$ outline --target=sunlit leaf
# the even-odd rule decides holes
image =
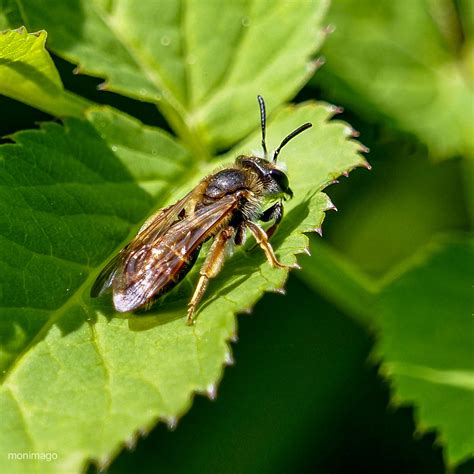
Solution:
[[[36,34],[29,34],[21,28],[15,31],[6,31],[0,34],[0,93],[33,106],[39,109],[57,116],[71,115],[76,116],[80,115],[87,104],[85,100],[66,92],[63,87],[58,73],[50,57],[45,48],[46,32],[42,30]]]
[[[237,2],[223,10],[218,3],[143,2],[138,9],[133,2],[88,1],[43,3],[3,1],[9,25],[21,18],[31,31],[48,29],[48,44],[57,54],[77,64],[77,71],[106,78],[105,88],[157,104],[181,139],[176,139],[112,109],[94,107],[65,92],[44,46],[45,34],[29,35],[22,31],[7,33],[9,47],[16,41],[33,47],[25,58],[20,53],[12,56],[15,68],[24,62],[49,75],[55,87],[50,90],[33,74],[14,78],[19,87],[0,87],[0,92],[59,116],[76,116],[59,123],[44,123],[38,131],[23,131],[12,136],[14,143],[0,146],[0,260],[5,270],[1,272],[0,349],[3,382],[0,394],[0,444],[4,452],[53,452],[58,459],[47,464],[34,458],[16,465],[2,455],[3,468],[64,472],[81,470],[90,459],[105,467],[124,444],[131,445],[161,419],[171,427],[189,407],[196,392],[214,396],[224,365],[232,359],[228,342],[236,333],[235,315],[252,307],[265,291],[282,291],[288,271],[272,269],[259,249],[238,249],[212,283],[200,307],[196,327],[185,326],[186,309],[206,248],[187,279],[144,315],[117,315],[108,296],[92,301],[89,296],[91,285],[107,261],[134,235],[147,215],[182,196],[215,168],[232,161],[237,154],[259,149],[260,139],[257,92],[265,96],[269,112],[268,145],[272,149],[294,128],[309,120],[315,126],[286,146],[281,158],[287,161],[294,199],[287,203],[286,216],[272,242],[281,261],[292,264],[309,243],[303,233],[319,227],[331,202],[321,191],[341,174],[368,163],[359,155],[360,145],[350,140],[352,129],[344,123],[328,122],[335,110],[329,105],[309,103],[295,108],[282,108],[282,103],[293,95],[315,69],[311,59],[322,38],[320,25],[327,1],[289,3],[253,1]],[[213,149],[234,146],[227,155],[210,159]],[[81,103],[78,111],[60,102],[66,96]],[[287,19],[280,29],[271,27],[283,15]],[[236,147],[235,143],[251,132],[251,137]],[[21,86],[31,83],[32,92]]]
[[[471,455],[474,444],[474,434],[469,423],[466,423],[466,414],[471,413],[474,407],[474,369],[472,353],[471,279],[474,262],[474,248],[471,241],[459,240],[435,245],[428,256],[418,256],[407,271],[391,277],[382,290],[379,298],[381,335],[378,352],[384,359],[382,370],[391,378],[396,403],[414,403],[416,407],[415,415],[420,430],[436,428],[442,441],[446,444],[446,455],[449,463],[456,463]]]
[[[141,222],[155,208],[177,199],[206,173],[230,158],[193,165],[190,153],[165,133],[148,127],[112,110],[95,108],[87,112],[88,121],[69,118],[64,125],[46,124],[39,130],[15,134],[15,143],[0,146],[0,186],[2,213],[0,260],[5,269],[1,276],[2,299],[1,318],[3,377],[0,406],[2,423],[0,444],[5,452],[40,451],[59,453],[56,462],[27,461],[30,469],[60,471],[78,470],[90,458],[105,465],[126,441],[131,444],[141,430],[148,431],[159,419],[171,424],[190,407],[193,392],[213,394],[226,360],[231,359],[228,341],[236,332],[235,314],[251,307],[265,291],[276,291],[283,286],[288,272],[271,268],[259,249],[238,250],[209,288],[199,312],[196,327],[185,326],[186,305],[196,279],[199,261],[188,278],[153,310],[141,316],[115,314],[108,296],[95,301],[89,298],[90,287],[102,266],[137,230]],[[320,191],[341,173],[366,163],[357,152],[359,144],[347,140],[347,125],[326,122],[333,112],[329,106],[309,104],[283,110],[269,125],[269,146],[273,146],[287,133],[305,121],[312,121],[315,126],[285,147],[282,159],[287,161],[295,198],[288,203],[286,216],[273,242],[280,259],[291,264],[308,243],[302,232],[318,227],[330,202]],[[237,147],[231,155],[258,148],[260,138],[257,132],[248,144]]]
[[[416,135],[427,144],[434,156],[447,158],[461,154],[474,157],[473,116],[469,109],[474,100],[474,88],[472,72],[473,46],[468,34],[465,40],[461,29],[464,24],[468,33],[472,13],[469,9],[469,0],[461,10],[466,16],[458,17],[454,1],[407,0],[394,1],[348,0],[333,2],[328,19],[337,28],[325,44],[326,65],[316,79],[330,93],[331,99],[349,104],[364,117],[386,121]]]
[[[350,314],[374,328],[379,340],[374,357],[381,364],[381,370],[390,380],[394,404],[414,404],[417,429],[421,432],[436,429],[439,439],[445,447],[446,457],[449,464],[456,464],[471,455],[474,442],[473,434],[470,424],[466,422],[466,414],[472,412],[474,404],[474,370],[472,352],[472,320],[470,304],[471,278],[474,256],[472,241],[464,238],[451,238],[432,243],[381,281],[369,280],[330,248],[323,245],[315,245],[313,249],[314,259],[304,259],[303,279],[321,291]],[[329,269],[324,278],[315,268]]]
[[[323,40],[321,24],[328,5],[328,0],[297,1],[277,0],[241,0],[228,3],[224,9],[219,2],[181,1],[169,0],[141,2],[139,9],[134,1],[111,2],[99,0],[82,0],[75,2],[49,1],[47,10],[41,0],[30,0],[23,4],[24,21],[29,30],[46,29],[49,34],[49,47],[57,54],[78,65],[77,71],[105,78],[104,88],[139,99],[156,103],[179,134],[186,139],[196,154],[206,154],[213,149],[231,145],[251,131],[259,124],[254,109],[255,96],[260,93],[266,98],[270,111],[294,95],[314,72],[313,56]]]

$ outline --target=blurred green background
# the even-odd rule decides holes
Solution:
[[[472,195],[472,149],[473,1],[361,1],[339,0],[332,3],[328,22],[336,26],[322,50],[326,63],[294,100],[326,100],[345,108],[341,117],[360,132],[360,141],[371,149],[368,158],[373,171],[358,170],[327,191],[340,211],[328,214],[324,226],[324,242],[363,273],[377,280],[441,234],[463,234],[471,230]],[[310,289],[298,275],[291,275],[286,296],[266,294],[250,316],[239,316],[239,342],[233,345],[236,366],[226,369],[215,403],[197,396],[191,411],[181,420],[173,433],[161,424],[135,447],[120,454],[110,467],[110,472],[273,472],[346,472],[441,473],[447,470],[441,444],[436,441],[436,431],[416,431],[412,406],[391,406],[388,383],[378,374],[378,365],[369,357],[377,334],[332,301],[324,287]],[[73,65],[54,57],[66,88],[101,103],[108,103],[150,124],[168,127],[153,105],[142,103],[108,92],[95,91],[100,80],[72,74]],[[35,126],[37,121],[53,119],[48,115],[0,96],[0,107],[10,113],[1,115],[0,135]],[[473,472],[474,460],[468,459],[454,469],[456,473]],[[312,237],[312,252],[317,253],[321,242]]]

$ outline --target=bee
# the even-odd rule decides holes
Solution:
[[[187,310],[187,324],[193,324],[196,309],[204,294],[210,280],[218,274],[231,247],[245,243],[247,230],[251,233],[273,267],[290,268],[278,260],[269,241],[283,217],[283,201],[293,196],[287,175],[277,166],[277,159],[283,147],[291,140],[302,132],[311,127],[312,123],[305,123],[284,138],[269,160],[266,144],[266,114],[264,99],[258,95],[261,125],[263,157],[242,155],[238,156],[234,163],[202,179],[196,187],[176,203],[157,212],[145,222],[134,239],[119,252],[100,273],[91,290],[91,297],[99,296],[112,287],[114,309],[122,313],[148,307],[160,296],[167,292],[182,280],[194,265],[204,241],[213,240],[199,274],[199,278]],[[266,232],[257,222],[272,222]],[[267,202],[270,207],[262,209]]]

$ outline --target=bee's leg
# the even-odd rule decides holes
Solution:
[[[277,229],[279,224],[283,217],[284,210],[282,201],[280,200],[273,205],[262,213],[260,220],[264,222],[268,222],[272,219],[274,221],[272,225],[266,232],[268,239],[270,239]]]
[[[268,222],[274,219],[274,222],[269,228],[266,232],[267,237],[268,241],[276,231],[283,217],[283,205],[281,201],[279,201],[264,211],[261,215],[259,219],[263,222]],[[253,251],[258,244],[258,242],[249,248],[248,251]]]
[[[251,221],[246,221],[246,225],[254,236],[257,242],[264,251],[268,261],[273,267],[282,268],[302,268],[297,264],[288,266],[283,264],[279,262],[269,241],[266,232],[257,224]]]
[[[242,222],[237,228],[235,233],[234,242],[236,246],[244,245],[246,240],[246,228],[244,224]]]
[[[208,285],[209,279],[215,277],[221,269],[225,258],[227,245],[234,234],[234,228],[230,227],[226,227],[215,237],[205,261],[200,270],[200,277],[192,297],[188,305],[187,318],[187,324],[193,324],[195,310],[203,296]]]

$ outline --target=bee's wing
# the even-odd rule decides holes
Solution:
[[[137,242],[133,241],[127,249],[122,261],[123,265],[113,279],[114,298],[114,305],[118,311],[131,311],[145,304],[167,286],[180,280],[191,266],[202,243],[230,218],[231,213],[237,206],[239,202],[239,196],[229,195],[212,204],[201,208],[191,215],[185,217],[157,236],[151,232],[152,239],[143,239],[141,235],[137,236]]]
[[[108,262],[95,281],[92,287],[90,292],[90,296],[95,298],[99,296],[103,293],[110,287],[115,276],[119,265],[121,261],[121,253],[118,253],[112,260]]]
[[[183,210],[188,202],[195,196],[197,187],[183,198],[172,205],[162,209],[153,215],[143,224],[134,240],[129,244],[106,265],[97,278],[91,289],[90,296],[95,297],[99,296],[107,290],[112,284],[113,280],[127,255],[130,253],[131,249],[142,241],[151,240],[152,237],[156,238],[163,233],[177,220],[179,215]]]
[[[181,199],[174,204],[160,210],[148,218],[142,226],[134,240],[138,238],[145,240],[146,239],[156,238],[163,233],[177,220],[179,215],[187,205],[191,201],[195,198],[198,193],[198,188],[195,188]]]

